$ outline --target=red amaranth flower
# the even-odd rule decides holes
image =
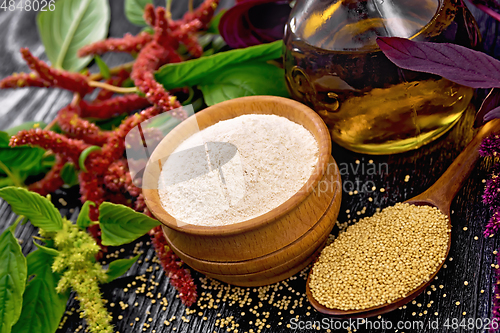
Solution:
[[[173,37],[169,28],[169,24],[166,16],[166,12],[165,8],[161,7],[156,7],[156,16],[155,23],[154,27],[155,33],[153,37],[154,41],[165,48],[170,47],[175,49],[177,45]],[[147,7],[151,7],[154,5],[148,4]]]
[[[112,191],[117,192],[123,193],[128,192],[131,196],[136,197],[141,193],[141,189],[137,187],[132,183],[132,179],[130,173],[128,169],[127,163],[123,158],[111,164],[104,178],[104,185]]]
[[[89,212],[89,216],[91,220],[96,221],[98,220],[99,214],[98,208],[101,203],[104,202],[104,197],[105,193],[103,187],[103,179],[90,172],[79,172],[80,193],[82,202],[91,201],[95,203],[95,206],[91,206]]]
[[[183,17],[181,21],[184,24],[188,22],[192,21],[196,19],[202,23],[201,29],[206,29],[212,18],[217,7],[219,3],[219,0],[205,0],[201,5],[192,12],[187,12]]]
[[[154,117],[163,112],[160,108],[156,106],[152,106],[124,120],[120,126],[115,130],[108,140],[107,145],[107,149],[114,152],[109,156],[108,156],[111,161],[117,160],[118,158],[122,156],[125,151],[125,137],[130,131],[141,123],[145,121]]]
[[[18,88],[27,87],[38,87],[45,88],[50,87],[50,83],[43,80],[35,73],[15,73],[10,76],[0,80],[0,89]]]
[[[150,235],[157,255],[163,268],[168,275],[171,284],[176,288],[183,303],[188,307],[192,305],[196,302],[197,296],[196,286],[191,276],[189,269],[182,268],[183,263],[168,246],[168,245],[160,225],[151,230]]]
[[[43,196],[53,193],[58,189],[64,185],[64,181],[61,177],[61,172],[66,162],[66,161],[57,155],[56,157],[56,161],[54,165],[50,171],[41,180],[29,185],[28,188],[29,190],[37,193]]]
[[[88,171],[96,177],[102,177],[107,171],[111,163],[122,158],[125,151],[125,138],[129,131],[141,123],[161,113],[161,109],[155,106],[152,106],[147,109],[133,115],[123,121],[121,125],[110,133],[106,142],[100,151],[95,151],[90,154],[85,161],[85,165]]]
[[[155,80],[154,75],[154,71],[162,64],[169,62],[179,62],[181,59],[174,49],[167,50],[155,41],[153,41],[144,48],[139,54],[133,66],[131,77],[139,90],[144,93],[146,97],[151,103],[156,105],[164,111],[168,111],[181,107],[180,103],[167,92],[162,85]],[[174,115],[178,117],[185,117],[185,115],[179,114]]]
[[[156,24],[156,11],[154,6],[152,5],[146,5],[144,9],[144,12],[143,17],[146,23],[152,27],[154,27]]]
[[[83,141],[75,139],[71,139],[61,134],[37,128],[37,129],[24,130],[11,137],[10,142],[10,146],[14,147],[18,146],[27,145],[37,146],[51,151],[62,156],[63,158],[72,162],[76,165],[78,164],[79,157],[83,150],[84,150],[90,146]]]
[[[147,99],[136,94],[127,94],[100,101],[88,102],[83,99],[80,103],[80,117],[84,118],[107,119],[126,113],[130,114],[131,112],[145,108],[152,104]]]
[[[123,52],[132,54],[136,54],[147,44],[152,41],[153,37],[152,35],[146,32],[142,32],[135,36],[128,33],[122,38],[109,38],[105,40],[95,42],[89,45],[85,46],[78,51],[78,56],[83,57],[93,55],[101,55],[108,52]]]
[[[151,217],[153,217],[149,210],[148,210],[147,206],[145,202],[145,199],[142,193],[137,197],[137,198],[134,204],[134,210],[139,211],[137,212],[142,212]]]
[[[102,146],[107,141],[109,134],[103,131],[96,125],[84,119],[80,118],[79,113],[81,113],[79,106],[68,105],[59,111],[57,118],[60,128],[70,136],[84,141],[89,144]]]
[[[78,73],[67,72],[67,71],[55,69],[51,67],[44,62],[32,55],[28,48],[22,48],[21,51],[23,58],[31,69],[37,73],[41,79],[49,83],[52,87],[56,87],[76,92],[83,96],[93,91],[94,88],[89,86],[86,76]]]
[[[118,73],[118,74],[106,80],[105,83],[111,85],[121,87],[125,81],[129,78],[130,74],[127,70],[123,69],[121,69]],[[114,92],[109,90],[103,89],[101,89],[98,94],[96,98],[95,97],[94,102],[104,101],[109,99],[113,97],[114,93]]]
[[[203,23],[199,19],[195,19],[188,23],[182,25],[173,33],[176,38],[183,44],[184,44],[189,53],[196,58],[201,57],[203,53],[203,49],[199,43],[197,37],[192,33],[199,30],[203,27]]]

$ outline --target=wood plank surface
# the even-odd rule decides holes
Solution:
[[[121,249],[110,249],[110,254],[123,258],[137,252],[144,252],[140,259],[125,276],[108,285],[102,285],[103,295],[112,314],[116,332],[198,332],[202,333],[225,332],[288,332],[348,332],[347,327],[358,328],[356,332],[482,332],[487,330],[477,328],[477,324],[486,324],[491,317],[491,302],[493,290],[494,274],[491,265],[496,263],[493,251],[499,248],[498,237],[484,239],[482,234],[490,213],[481,202],[483,187],[482,179],[487,179],[492,160],[482,160],[452,204],[452,248],[446,264],[433,284],[413,302],[403,308],[356,327],[355,322],[333,320],[314,311],[305,298],[306,270],[289,280],[264,288],[237,288],[206,279],[203,275],[193,272],[200,297],[198,304],[187,310],[177,297],[176,291],[168,282],[168,278],[155,259],[154,251],[147,236]],[[374,214],[376,208],[382,208],[407,199],[423,191],[439,177],[472,137],[473,108],[471,109],[453,129],[441,139],[418,150],[402,154],[387,156],[372,156],[353,153],[335,145],[332,154],[343,171],[344,191],[339,221],[343,222]],[[17,90],[0,90],[0,130],[31,120],[50,122],[60,108],[70,101],[71,95],[63,90],[21,89]],[[35,55],[45,59],[44,50],[36,31],[36,12],[0,11],[0,78],[12,73],[28,70],[18,53],[19,47],[29,47]],[[500,58],[499,23],[472,8],[474,15],[478,18],[487,52]],[[112,11],[110,36],[119,37],[126,32],[137,33],[140,29],[127,22],[123,15],[123,0],[110,0]],[[64,215],[75,218],[78,211],[78,188],[57,192],[53,197]],[[83,332],[86,324],[79,318],[77,302],[73,295],[68,303],[67,312],[58,332]],[[31,238],[37,231],[28,224],[17,228],[16,233],[25,254],[34,250]],[[15,220],[15,216],[5,202],[0,201],[0,233]],[[111,66],[130,60],[127,56],[113,54],[103,57]],[[174,17],[180,15],[188,5],[186,0],[174,0]],[[373,184],[378,190],[354,193],[355,188]],[[300,320],[303,326],[316,322],[322,329],[299,328],[295,319]],[[465,326],[452,327],[455,321],[459,324],[464,320]],[[227,7],[232,1],[221,1]],[[397,328],[400,322],[408,327]],[[104,263],[114,258],[104,258]],[[356,215],[365,209],[365,214]]]

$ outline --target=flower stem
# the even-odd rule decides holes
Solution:
[[[136,87],[124,88],[111,85],[106,83],[95,81],[89,81],[89,86],[94,87],[96,87],[122,94],[133,93],[137,93],[138,91]]]
[[[79,93],[75,93],[73,97],[73,100],[71,102],[71,106],[78,106],[79,102],[80,104],[81,99],[81,95]]]
[[[25,218],[23,215],[21,215],[19,216],[18,217],[10,228],[10,231],[11,229],[13,233],[19,223]]]
[[[47,131],[51,130],[51,129],[57,122],[57,118],[54,119],[43,129]]]
[[[111,67],[109,71],[111,76],[117,74],[124,69],[126,70],[130,70],[132,67],[134,63],[133,61],[112,68]],[[89,80],[94,81],[102,80],[103,78],[102,74],[101,73],[97,73],[89,76]]]
[[[20,181],[3,162],[0,161],[0,170],[1,170],[11,179],[15,186],[20,187],[24,187],[22,183]]]
[[[171,10],[172,0],[167,0],[166,3],[166,9],[165,7],[166,15],[167,19],[170,20],[172,16],[171,14]]]

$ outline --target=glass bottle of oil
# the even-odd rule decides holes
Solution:
[[[480,42],[479,30],[472,16],[461,0],[297,0],[285,30],[285,42],[284,61],[287,83],[292,97],[309,105],[319,113],[329,128],[333,140],[348,149],[362,153],[379,154],[397,153],[417,148],[437,138],[453,126],[459,119],[472,98],[473,90],[434,75],[400,69],[387,59],[375,42],[378,36],[397,36],[419,41],[446,42],[473,48]]]

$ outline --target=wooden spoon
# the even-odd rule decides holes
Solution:
[[[450,207],[453,199],[461,187],[463,183],[469,176],[479,158],[479,153],[478,149],[483,139],[495,132],[500,131],[500,119],[496,119],[489,122],[483,126],[472,140],[445,172],[431,187],[421,194],[404,202],[416,205],[425,205],[436,207],[444,214],[448,217],[449,228],[451,227],[450,216]],[[311,273],[310,271],[306,287],[306,293],[309,300],[315,309],[322,313],[327,314],[339,319],[348,318],[365,318],[380,315],[394,310],[409,302],[415,298],[432,282],[444,263],[444,260],[430,277],[428,281],[424,283],[404,297],[395,300],[391,303],[360,310],[351,310],[347,311],[328,308],[320,304],[317,300],[313,298],[309,285]],[[448,256],[451,244],[451,232],[450,234],[446,256]]]

